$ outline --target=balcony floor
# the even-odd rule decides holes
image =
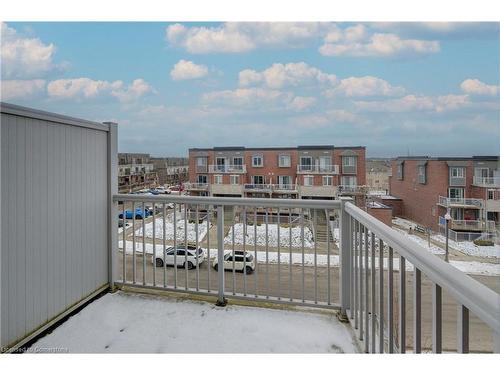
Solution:
[[[284,310],[230,305],[223,308],[217,307],[211,303],[128,293],[118,292],[114,294],[107,294],[95,301],[50,333],[33,344],[32,349],[43,348],[62,348],[74,353],[259,353],[299,353],[312,352],[351,353],[356,351],[349,325],[341,324],[332,313],[325,314],[317,312]]]

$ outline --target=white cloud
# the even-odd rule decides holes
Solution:
[[[392,33],[371,33],[368,28],[362,25],[355,25],[342,30],[336,26],[325,36],[323,45],[319,48],[319,52],[323,55],[328,56],[344,56],[367,57],[373,56],[382,57],[404,57],[430,54],[439,52],[440,46],[438,41],[433,41],[413,39],[403,39],[397,35]]]
[[[208,68],[203,65],[197,65],[191,61],[181,60],[176,63],[170,73],[173,80],[183,80],[198,79],[204,77],[208,74]]]
[[[293,95],[288,93],[284,93],[278,90],[272,90],[261,88],[240,88],[235,90],[226,90],[209,92],[202,95],[202,100],[206,103],[222,103],[242,107],[249,107],[257,105],[265,105],[289,103],[293,99]]]
[[[328,97],[332,97],[338,95],[343,95],[349,97],[385,96],[399,96],[405,94],[405,88],[398,86],[393,86],[388,82],[380,78],[369,76],[363,77],[351,77],[341,80],[337,86],[331,89],[325,90],[324,94]]]
[[[468,95],[454,95],[453,94],[435,97],[425,96],[407,95],[401,98],[385,100],[386,101],[359,101],[355,102],[356,107],[361,111],[374,112],[388,112],[392,113],[413,112],[441,112],[452,111],[467,107],[470,103]]]
[[[117,98],[123,102],[130,102],[139,98],[143,96],[147,93],[154,91],[152,87],[143,79],[135,79],[132,84],[127,87],[120,88],[118,89],[114,89],[111,93],[111,95]]]
[[[335,83],[337,79],[334,74],[327,74],[316,68],[310,66],[304,62],[288,63],[286,64],[276,63],[261,72],[249,69],[239,72],[239,82],[240,86],[249,86],[257,84],[262,84],[270,88],[278,89],[287,86],[296,86],[314,83],[322,83],[330,85]]]
[[[316,101],[317,100],[313,97],[309,97],[297,96],[292,99],[288,105],[288,108],[293,110],[296,111],[302,111],[314,105]]]
[[[318,36],[327,24],[303,22],[292,23],[274,22],[244,22],[240,23],[228,22],[216,27],[186,27],[180,24],[169,25],[166,30],[166,38],[171,45],[183,47],[190,53],[238,53],[250,51],[260,46],[275,47],[293,47],[302,46],[306,42]]]
[[[45,89],[46,81],[41,79],[36,79],[32,80],[7,80],[1,81],[1,100],[21,99],[30,97],[34,95],[42,93]]]
[[[38,76],[49,71],[54,68],[53,57],[56,49],[53,44],[45,44],[37,38],[29,38],[19,35],[16,30],[10,27],[5,23],[1,23],[1,40],[2,76],[6,78],[29,78]]]
[[[139,98],[148,92],[152,91],[152,87],[142,79],[137,79],[127,86],[121,81],[113,81],[113,82],[97,80],[93,80],[89,78],[77,78],[73,79],[61,79],[50,82],[47,87],[48,95],[53,98],[64,99],[69,99],[73,98],[82,99],[87,99],[99,97],[105,95],[111,96],[116,98],[123,102],[128,102]]]
[[[460,86],[463,92],[467,94],[473,95],[492,96],[497,95],[500,91],[500,85],[489,85],[477,79],[467,79],[462,82]]]

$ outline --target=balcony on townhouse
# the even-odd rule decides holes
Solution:
[[[185,183],[184,186],[185,190],[190,191],[208,191],[209,189],[209,184],[207,183],[193,183],[187,182],[189,183]]]
[[[298,164],[297,167],[297,174],[327,174],[338,175],[339,173],[339,165],[327,165],[315,164],[317,165]]]
[[[495,221],[487,220],[456,220],[452,219],[449,223],[449,229],[456,231],[460,231],[469,232],[469,231],[476,232],[491,232],[495,230]],[[439,219],[439,226],[444,227],[446,222],[445,218],[440,216]]]
[[[298,185],[294,184],[272,184],[272,188],[273,192],[277,192],[279,193],[284,192],[282,193],[294,192],[298,192]]]
[[[249,183],[251,184],[244,184],[243,187],[245,192],[252,192],[271,193],[272,191],[273,185],[271,184],[253,184]]]
[[[368,191],[368,187],[363,185],[339,185],[337,191],[339,195],[363,195],[367,193]]]
[[[500,188],[500,176],[494,177],[490,177],[474,176],[473,179],[473,185],[475,185],[481,187],[487,187]]]
[[[438,205],[442,206],[446,208],[450,207],[457,207],[470,208],[481,209],[485,203],[482,199],[470,198],[454,198],[439,196]]]
[[[241,174],[245,174],[246,172],[246,165],[244,164],[228,165],[230,164],[222,164],[220,165],[208,165],[208,173],[226,173]]]

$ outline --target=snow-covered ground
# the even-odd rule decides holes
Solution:
[[[492,246],[478,246],[470,241],[456,242],[450,239],[449,240],[449,246],[465,254],[478,257],[483,257],[500,258],[500,245],[496,244]],[[432,236],[433,239],[444,244],[446,240],[444,235],[437,234]]]
[[[125,229],[129,229],[132,225],[131,223],[127,222],[126,221],[125,228]],[[118,233],[121,234],[123,231],[123,227],[119,227],[118,229]]]
[[[449,246],[454,249],[468,255],[479,257],[483,257],[500,258],[500,245],[496,244],[493,246],[477,246],[471,241],[456,242],[450,239],[449,240]],[[407,230],[415,228],[417,224],[409,220],[397,217],[392,220],[393,224],[397,225],[406,229]],[[409,234],[401,229],[394,228],[402,233],[410,239],[421,244],[427,248],[427,241],[418,236]],[[445,245],[446,240],[444,236],[440,234],[432,234],[430,238]],[[431,244],[430,251],[435,254],[444,254],[444,250]]]
[[[185,226],[184,213],[179,211],[176,215],[176,223],[175,227],[176,233],[176,237],[178,241],[184,241],[185,237]],[[165,240],[174,240],[174,213],[168,213],[165,218]],[[192,242],[196,242],[196,224],[187,222],[187,241]],[[163,218],[159,217],[154,221],[156,239],[163,239]],[[202,241],[207,232],[207,221],[204,221],[198,225],[198,240]],[[145,233],[147,238],[153,238],[153,222],[145,224]],[[142,227],[135,231],[135,235],[142,237],[143,232]]]
[[[500,264],[496,264],[471,261],[450,261],[450,264],[465,273],[473,275],[500,276]],[[314,264],[320,267],[324,267],[328,265],[328,256],[324,254],[318,254],[315,261],[314,254],[306,253],[304,256],[304,266],[314,266]],[[278,264],[278,253],[274,251],[267,254],[267,259],[265,251],[257,251],[257,262],[274,264]],[[292,252],[291,264],[296,265],[302,265],[302,256],[301,252]],[[290,254],[284,248],[279,257],[281,264],[290,264]],[[330,266],[334,267],[338,267],[340,263],[338,255],[330,255]],[[126,252],[131,255],[133,249],[133,245],[132,241],[127,241]],[[399,260],[396,256],[393,260],[393,270],[399,271]],[[142,254],[142,242],[136,242],[136,254]],[[153,244],[146,244],[146,254],[153,254]],[[156,244],[156,253],[160,255],[163,250],[161,244]],[[217,254],[217,249],[210,249],[210,258],[213,259]],[[407,261],[406,266],[406,271],[413,271],[413,266]],[[388,269],[388,260],[384,257],[384,269]],[[119,240],[119,248],[122,249],[124,244]],[[378,257],[375,258],[376,268],[378,270]],[[207,250],[204,249],[206,257],[208,254]],[[253,254],[255,253],[250,250],[246,250]],[[371,264],[371,259],[369,256],[369,264]],[[227,253],[232,250],[226,250]]]
[[[410,240],[417,243],[423,247],[428,251],[434,254],[441,255],[445,254],[446,251],[430,242],[430,248],[427,240],[420,237],[419,236],[410,234],[404,230],[397,228],[392,228],[397,231],[403,235]]]
[[[246,236],[244,236],[244,227],[242,223],[237,223],[231,227],[227,235],[224,240],[224,243],[228,244],[232,244],[233,231],[234,229],[234,243],[242,245],[244,237],[245,237],[245,243],[250,246],[255,244],[255,227],[257,232],[257,246],[266,246],[266,237],[268,238],[268,245],[271,247],[278,247],[278,224],[268,224],[268,231],[266,236],[266,225],[257,225],[256,227],[252,225],[247,225],[247,231]],[[291,241],[292,247],[297,248],[302,247],[301,227],[291,227]],[[290,227],[279,226],[280,233],[279,237],[280,241],[280,246],[287,247],[290,245]],[[309,228],[305,227],[304,230],[304,248],[313,248],[314,246],[313,234]]]
[[[52,332],[34,343],[32,349],[43,348],[67,348],[70,353],[290,353],[340,352],[351,353],[356,351],[349,328],[341,323],[332,315],[282,310],[236,306],[219,307],[205,302],[183,301],[150,296],[119,293],[107,294],[89,305]]]

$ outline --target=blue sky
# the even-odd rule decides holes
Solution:
[[[500,23],[152,23],[6,23],[2,24],[2,101],[98,121],[116,121],[119,125],[119,150],[125,152],[149,152],[154,155],[186,155],[188,148],[230,145],[257,146],[285,146],[302,144],[366,145],[368,156],[423,155],[457,155],[500,154]]]

